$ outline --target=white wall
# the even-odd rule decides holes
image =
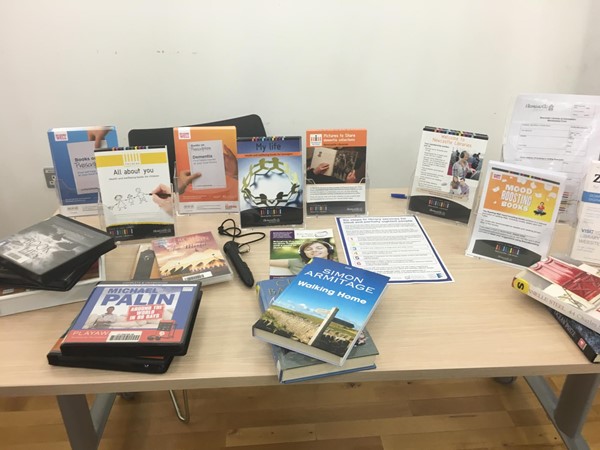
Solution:
[[[489,133],[488,159],[498,158],[505,121],[516,94],[527,92],[600,94],[600,62],[599,3],[592,0],[375,0],[371,1],[341,0],[215,0],[106,0],[100,3],[74,0],[3,0],[0,5],[0,102],[0,235],[6,235],[52,213],[58,205],[53,191],[45,187],[41,168],[51,165],[46,132],[51,127],[116,124],[121,145],[126,143],[128,129],[211,121],[251,113],[261,114],[269,134],[303,134],[308,127],[367,127],[370,183],[375,187],[402,187],[410,183],[422,127],[429,125]]]

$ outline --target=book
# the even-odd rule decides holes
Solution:
[[[367,133],[365,129],[323,129],[306,131],[306,200],[307,214],[311,215],[332,214],[366,214],[366,185]]]
[[[102,219],[107,232],[118,241],[126,241],[175,235],[175,223],[167,151],[165,146],[150,146],[148,147],[122,147],[110,149],[100,149],[95,152],[102,206]]]
[[[233,273],[211,231],[207,231],[188,235],[152,240],[152,248],[154,252],[160,275],[163,280],[173,280],[196,281],[206,285],[227,281],[233,279]]]
[[[58,214],[22,230],[12,235],[0,240],[0,267],[38,285],[46,285],[72,274],[80,266],[87,264],[86,269],[97,259],[102,255],[116,247],[114,240],[109,234],[65,216]]]
[[[596,268],[571,259],[565,256],[558,257],[550,256],[515,275],[512,282],[512,287],[596,332],[600,332],[600,277]]]
[[[186,354],[194,326],[202,294],[199,283],[190,282],[145,281],[133,281],[129,282],[101,282],[97,284],[65,336],[60,348],[63,355],[70,356],[165,356]]]
[[[302,141],[300,136],[289,136],[277,137],[262,137],[237,138],[240,205],[240,219],[242,228],[261,226],[303,224],[303,180]]]
[[[474,202],[477,188],[484,161],[488,138],[485,134],[427,126],[423,129],[415,171],[409,197],[408,210],[416,212],[457,221],[468,224]]]
[[[47,360],[50,365],[69,367],[98,369],[119,371],[149,373],[157,374],[166,373],[175,356],[72,356],[67,356],[62,353],[60,347],[68,331],[68,329],[55,343],[47,354]]]
[[[143,243],[138,246],[138,251],[134,260],[133,269],[130,278],[132,280],[138,280],[161,279],[160,273],[154,251],[151,243]]]
[[[269,274],[270,278],[287,277],[297,275],[304,266],[314,257],[319,257],[336,261],[338,260],[335,241],[332,229],[308,230],[310,229],[282,229],[280,230],[271,230],[270,235],[270,255]]]
[[[270,343],[339,366],[344,364],[349,354],[375,309],[386,287],[389,277],[337,262],[315,257],[291,282],[289,286],[275,299],[252,328],[253,336]]]
[[[0,285],[0,316],[4,316],[61,305],[86,300],[97,282],[104,280],[105,278],[104,258],[100,257],[86,272],[74,286],[66,291],[52,291],[36,289],[31,289],[6,285]]]
[[[547,256],[556,224],[560,202],[566,181],[565,174],[524,166],[520,166],[497,161],[490,161],[487,167],[476,216],[472,222],[471,234],[466,252],[468,256],[478,257],[519,267],[527,267]]]
[[[239,212],[237,146],[236,128],[232,126],[213,127],[207,126],[173,128],[176,171],[176,181],[178,196],[178,212],[182,214],[209,212]]]
[[[323,362],[317,359],[273,345],[271,347],[277,370],[279,382],[286,384],[317,378],[364,370],[375,369],[375,358],[379,353],[373,339],[365,328],[351,351],[348,358],[343,366],[337,366]],[[258,281],[256,285],[261,312],[265,311],[274,299],[291,283],[292,279],[288,277],[279,279]]]
[[[574,259],[597,265],[600,264],[600,224],[598,220],[600,216],[600,161],[590,161],[587,165],[587,173],[584,180],[583,189],[577,214],[577,222],[575,226],[575,232],[570,256]]]
[[[600,362],[600,333],[595,332],[574,320],[549,307],[548,309],[551,314],[570,337],[580,350],[590,362],[596,363]]]
[[[53,128],[48,131],[48,136],[51,155],[55,172],[56,181],[55,185],[59,203],[59,210],[61,214],[68,216],[96,215],[98,211],[98,191],[99,187],[94,154],[94,148],[117,147],[118,141],[115,126],[95,126],[93,127]]]

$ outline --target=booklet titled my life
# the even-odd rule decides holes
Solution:
[[[253,336],[281,347],[289,349],[338,366],[343,365],[365,325],[373,313],[386,287],[389,277],[334,261],[315,257],[294,279],[253,326]]]

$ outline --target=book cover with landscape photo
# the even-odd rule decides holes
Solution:
[[[390,277],[329,260],[316,258],[300,272],[253,326],[253,335],[268,342],[338,366],[343,365],[378,303]]]

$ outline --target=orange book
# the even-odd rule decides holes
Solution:
[[[176,189],[178,193],[178,212],[184,214],[206,212],[239,212],[238,195],[237,138],[235,126],[226,127],[181,127],[173,129],[175,148],[176,174]]]

